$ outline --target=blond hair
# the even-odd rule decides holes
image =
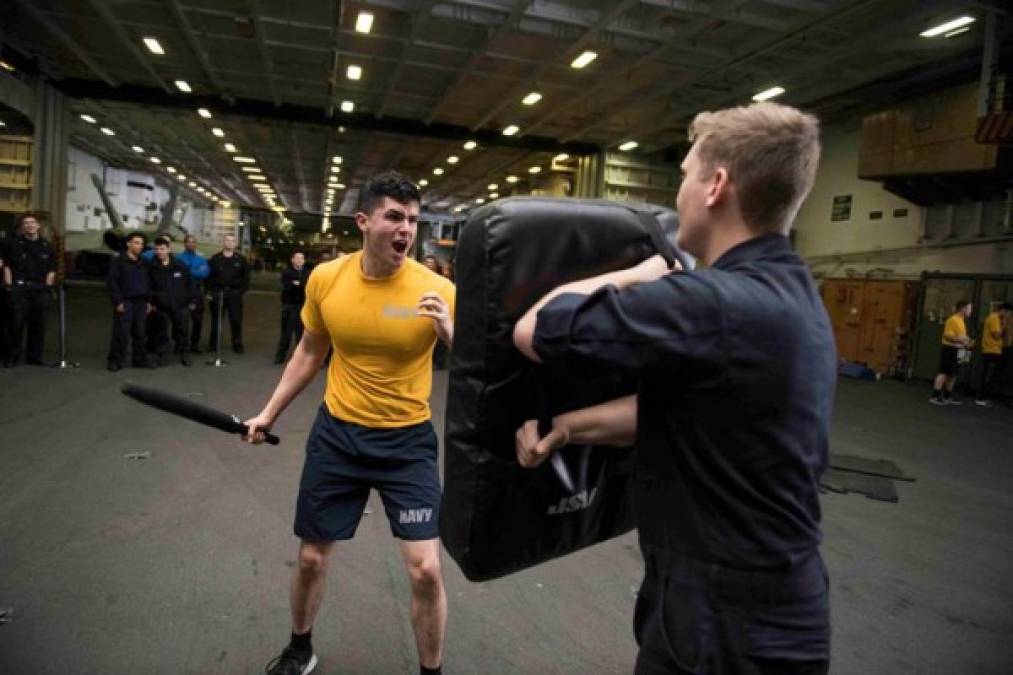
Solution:
[[[688,137],[696,143],[698,156],[705,171],[710,173],[719,168],[726,169],[730,179],[736,186],[743,219],[752,228],[767,232],[776,231],[787,234],[802,203],[813,185],[820,154],[819,122],[816,117],[791,107],[773,103],[765,102],[712,112],[700,112],[689,126]]]

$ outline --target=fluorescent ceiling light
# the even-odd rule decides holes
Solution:
[[[589,64],[597,58],[597,53],[589,50],[582,53],[571,62],[571,67],[577,69],[583,68]]]
[[[465,142],[463,146],[464,149],[468,151],[475,149],[477,147],[477,143],[472,140],[468,140],[470,141]]]
[[[14,72],[15,70],[14,66],[8,62],[4,60],[0,59],[0,68],[1,68],[10,72]]]
[[[186,181],[186,176],[182,174],[178,174],[180,175],[177,175],[177,179],[181,181]]]
[[[447,163],[451,164],[455,164],[459,162],[459,157],[455,155],[454,155],[447,157]]]
[[[533,105],[538,102],[542,99],[542,95],[537,92],[531,92],[526,96],[522,99],[522,103],[529,106]]]
[[[264,175],[258,174],[252,174],[248,176],[248,179],[255,182],[260,181],[265,181],[267,180]]]
[[[97,120],[93,117],[87,114],[81,114],[79,118],[86,122],[93,124],[97,122]]]
[[[429,183],[430,182],[426,179],[422,179],[418,181],[418,185],[421,187],[426,187]]]
[[[116,135],[114,131],[106,127],[103,127],[99,130],[104,134],[110,136],[114,136]]]
[[[341,167],[336,165],[332,165],[331,170],[331,172],[336,174],[341,172]]]
[[[483,198],[477,198],[474,200],[476,204],[483,204],[485,201],[485,199]]]
[[[368,34],[371,30],[374,18],[372,13],[364,11],[360,11],[357,17],[355,27],[356,32]]]
[[[245,163],[249,164],[257,162],[253,157],[243,156],[236,156],[232,159],[238,163]]]
[[[213,135],[220,138],[220,137],[224,137],[225,133],[222,129],[218,127],[214,127],[211,131]]]
[[[174,83],[177,88],[182,92],[186,93],[190,93],[192,90],[189,84],[184,80],[176,80]]]
[[[339,189],[345,189],[346,187],[346,185],[342,183],[337,183],[336,186]]]
[[[6,127],[6,122],[5,122],[2,120],[0,120],[0,128]]]
[[[492,183],[488,185],[488,190],[493,191],[494,191],[498,189],[498,184],[494,183]]]
[[[224,147],[225,151],[230,152],[228,153],[233,153],[237,152],[237,150],[234,144],[230,143],[225,143],[223,147]]]
[[[161,164],[161,159],[155,156],[151,156],[153,157],[150,157],[150,161],[154,164]]]
[[[569,155],[566,153],[560,153],[554,157],[554,161],[558,162],[562,162],[567,160],[568,158],[569,160]]]
[[[178,171],[172,166],[168,166],[167,165],[166,170],[169,173],[174,174]]]
[[[786,91],[783,87],[775,86],[758,93],[752,97],[752,100],[758,102],[762,102],[781,95]]]
[[[133,147],[132,145],[132,150],[138,153],[144,153],[144,148],[140,146],[136,145],[134,145]]]
[[[241,167],[242,171],[249,173],[258,173],[261,171],[259,167],[253,166],[243,166],[245,167]]]
[[[197,111],[201,117],[209,120],[212,116],[211,112],[206,108],[199,108]]]
[[[970,16],[961,16],[921,32],[920,36],[926,38],[931,38],[946,33],[950,32],[973,23],[976,19]]]
[[[349,100],[345,100],[340,104],[340,108],[342,112],[349,113],[353,112],[354,108],[354,103]]]
[[[164,55],[164,51],[160,43],[156,38],[152,37],[144,37],[143,42],[150,52],[157,55]]]
[[[971,31],[969,26],[962,27],[947,33],[943,37],[947,39]]]
[[[631,140],[625,142],[619,146],[619,151],[629,151],[635,149],[639,144],[635,141]]]
[[[226,200],[222,200],[220,203],[223,208],[228,208],[232,205],[231,204],[230,202]]]
[[[433,169],[433,174],[438,176],[443,174],[444,173],[444,169],[440,167],[437,167]]]
[[[349,80],[360,80],[362,75],[362,70],[361,66],[357,65],[349,65],[346,70],[346,75]]]
[[[519,131],[519,127],[515,125],[510,125],[503,129],[502,134],[506,136],[511,136],[515,134]]]
[[[197,183],[193,181],[189,181],[188,185],[193,188],[197,187]]]
[[[498,199],[500,195],[498,193],[494,192],[489,194],[489,199],[494,200]]]
[[[536,174],[540,172],[542,167],[538,166],[531,166],[528,171],[532,174]]]
[[[335,164],[340,164],[343,162],[343,158],[340,156],[334,156],[331,161]]]
[[[506,178],[507,182],[512,184],[516,183],[520,180],[517,176],[511,175]]]

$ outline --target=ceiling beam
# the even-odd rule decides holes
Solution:
[[[83,47],[53,21],[34,6],[34,0],[17,0],[21,7],[37,22],[53,35],[80,61],[104,82],[108,85],[114,87],[118,86],[119,82],[86,53]]]
[[[192,51],[201,65],[207,78],[217,90],[218,94],[225,100],[229,100],[230,96],[225,87],[214,71],[207,53],[195,36],[193,29],[178,0],[168,0],[169,8],[175,20]]]
[[[118,22],[112,12],[103,0],[87,0],[91,6],[102,19],[112,32],[135,58],[154,81],[167,93],[171,93],[171,89],[168,85],[156,71],[135,42]]]
[[[617,17],[625,12],[640,0],[622,0],[614,5],[609,11],[601,14],[597,22],[589,28],[575,41],[557,52],[555,56],[547,59],[541,64],[532,70],[522,84],[516,87],[477,122],[471,128],[477,130],[485,126],[497,115],[508,106],[515,105],[521,96],[559,60],[573,57],[588,44],[594,41],[602,30]]]
[[[420,35],[437,0],[423,0],[422,4],[412,16],[410,33],[407,41],[403,45],[393,73],[388,78],[388,85],[376,114],[380,120],[384,117],[392,95],[395,91],[405,65],[405,58],[412,44]]]
[[[617,106],[614,112],[601,113],[595,114],[595,121],[566,136],[569,141],[581,137],[594,130],[606,127],[619,115],[628,113],[631,106],[642,108],[668,98],[681,89],[691,86],[697,82],[708,79],[730,68],[746,63],[792,43],[805,40],[808,33],[821,27],[835,22],[869,8],[881,0],[859,0],[849,4],[835,12],[810,20],[795,28],[754,48],[747,49],[742,53],[720,62],[704,71],[686,76],[678,77],[664,87],[649,86],[631,93],[625,106]],[[643,130],[638,130],[638,134],[643,135]]]
[[[297,133],[294,128],[290,128],[289,133],[293,152],[291,157],[296,179],[297,179],[301,205],[304,212],[309,212],[307,193],[307,187],[302,164],[302,158]]]
[[[472,139],[489,146],[514,147],[573,154],[587,154],[598,150],[597,146],[584,143],[561,143],[553,138],[530,136],[520,138],[503,136],[498,131],[486,130],[475,131],[463,126],[438,123],[427,125],[421,120],[400,118],[388,116],[382,120],[369,113],[340,114],[329,120],[318,106],[285,105],[278,109],[267,101],[239,98],[231,106],[223,107],[219,98],[196,95],[182,97],[169,94],[152,87],[124,85],[115,88],[93,80],[65,79],[53,84],[73,98],[128,102],[147,107],[160,107],[185,110],[191,113],[195,107],[205,106],[218,109],[219,113],[256,120],[270,120],[328,126],[344,125],[350,129],[371,130],[413,136],[463,141]]]
[[[442,96],[426,117],[426,124],[432,123],[439,112],[450,100],[457,88],[465,79],[474,74],[475,68],[491,47],[499,38],[509,30],[516,29],[516,24],[533,0],[516,0],[512,10],[495,29],[487,31],[481,43],[471,50],[471,56],[467,64],[454,77],[453,81],[445,88]]]
[[[274,65],[270,56],[267,44],[264,26],[259,14],[259,0],[249,0],[248,5],[251,19],[253,23],[255,36],[261,60],[266,70],[266,82],[269,94],[276,107],[281,107],[281,102],[274,87],[273,78]]]

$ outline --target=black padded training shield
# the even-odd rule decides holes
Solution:
[[[629,267],[657,253],[690,268],[691,260],[674,247],[677,214],[663,207],[571,199],[513,198],[495,202],[472,213],[461,233],[456,260],[457,302],[446,420],[444,493],[440,529],[443,542],[466,576],[473,581],[496,578],[575,551],[632,530],[633,449],[569,446],[560,451],[566,468],[546,462],[536,469],[520,468],[515,455],[514,432],[525,420],[538,419],[545,423],[553,415],[635,393],[636,381],[629,377],[590,372],[552,372],[525,359],[512,344],[512,328],[527,309],[548,292],[563,283]],[[571,476],[572,489],[568,488],[560,474]]]

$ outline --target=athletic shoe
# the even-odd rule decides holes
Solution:
[[[186,353],[181,353],[179,356],[181,365],[189,367],[191,366],[191,362]]]
[[[299,652],[287,645],[280,655],[274,658],[265,668],[266,675],[305,675],[313,671],[318,661],[316,655],[311,652]]]
[[[946,401],[944,399],[933,396],[934,397],[930,397],[929,402],[935,405],[946,405]]]
[[[948,405],[963,405],[963,401],[959,399],[952,398],[949,398],[945,399],[945,404]]]
[[[988,400],[978,399],[974,401],[976,405],[984,407],[992,407],[993,405],[992,401]]]

